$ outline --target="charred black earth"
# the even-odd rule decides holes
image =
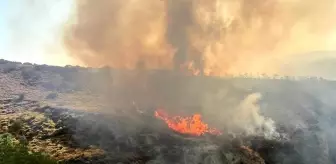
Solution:
[[[327,164],[336,163],[335,154],[335,120],[335,82],[316,78],[304,78],[296,79],[287,77],[277,78],[259,78],[237,77],[224,78],[202,77],[192,77],[161,70],[151,71],[133,71],[115,70],[107,68],[58,67],[25,63],[17,63],[0,60],[0,133],[11,133],[19,140],[24,138],[32,151],[46,152],[55,159],[68,163],[108,163],[115,164],[119,163],[178,164],[232,164],[237,163],[276,164],[280,163],[289,164]],[[211,127],[215,127],[221,131],[223,135],[215,135],[207,134],[200,136],[187,135],[176,132],[169,128],[166,123],[155,117],[154,112],[157,108],[163,108],[170,113],[178,115],[189,115],[195,113],[200,113]],[[243,100],[256,92],[263,96],[251,107]],[[278,135],[270,137],[268,129],[272,129],[271,125],[275,125],[273,133]],[[275,124],[269,124],[268,119],[272,120]],[[253,125],[247,129],[245,125]]]

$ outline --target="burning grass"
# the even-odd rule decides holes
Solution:
[[[201,115],[199,114],[194,114],[194,115],[190,117],[174,116],[169,116],[164,110],[160,109],[159,109],[155,111],[155,115],[156,117],[165,121],[169,128],[177,132],[184,134],[186,134],[198,136],[205,135],[203,134],[208,133],[214,135],[221,135],[222,133],[218,130],[214,128],[209,128],[208,125],[201,120]]]

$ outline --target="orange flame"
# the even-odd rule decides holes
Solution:
[[[184,64],[181,64],[180,68],[181,72],[185,73],[186,75],[199,76],[201,74],[201,70],[196,68],[195,65],[196,64],[192,61],[187,61],[189,62],[185,62]]]
[[[215,135],[221,135],[221,133],[218,129],[209,128],[208,125],[202,122],[200,114],[195,114],[191,117],[187,117],[175,116],[171,117],[167,115],[164,111],[159,109],[160,110],[155,111],[155,116],[165,121],[168,126],[168,127],[177,132],[184,134],[188,134],[198,136],[204,135],[205,133],[209,133]]]

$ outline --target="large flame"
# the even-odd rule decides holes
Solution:
[[[202,122],[200,114],[194,114],[193,116],[189,117],[175,116],[171,117],[161,109],[160,109],[156,111],[155,112],[155,116],[165,121],[168,126],[168,127],[177,132],[184,134],[186,134],[198,136],[205,135],[203,134],[207,133],[215,135],[221,135],[221,132],[218,130],[213,128],[209,128],[208,125],[203,122]]]

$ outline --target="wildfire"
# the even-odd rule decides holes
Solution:
[[[160,109],[156,111],[155,112],[155,116],[165,121],[168,126],[168,127],[177,132],[184,134],[188,134],[198,136],[204,135],[205,133],[209,133],[215,135],[221,135],[221,132],[218,130],[213,128],[209,128],[208,125],[202,122],[200,114],[194,114],[194,115],[190,117],[174,116],[170,116],[162,110]]]
[[[191,75],[196,76],[200,75],[201,71],[202,70],[198,69],[195,67],[195,63],[192,61],[193,62],[188,62],[184,63],[181,67],[182,67],[182,72],[185,68],[187,74]]]

